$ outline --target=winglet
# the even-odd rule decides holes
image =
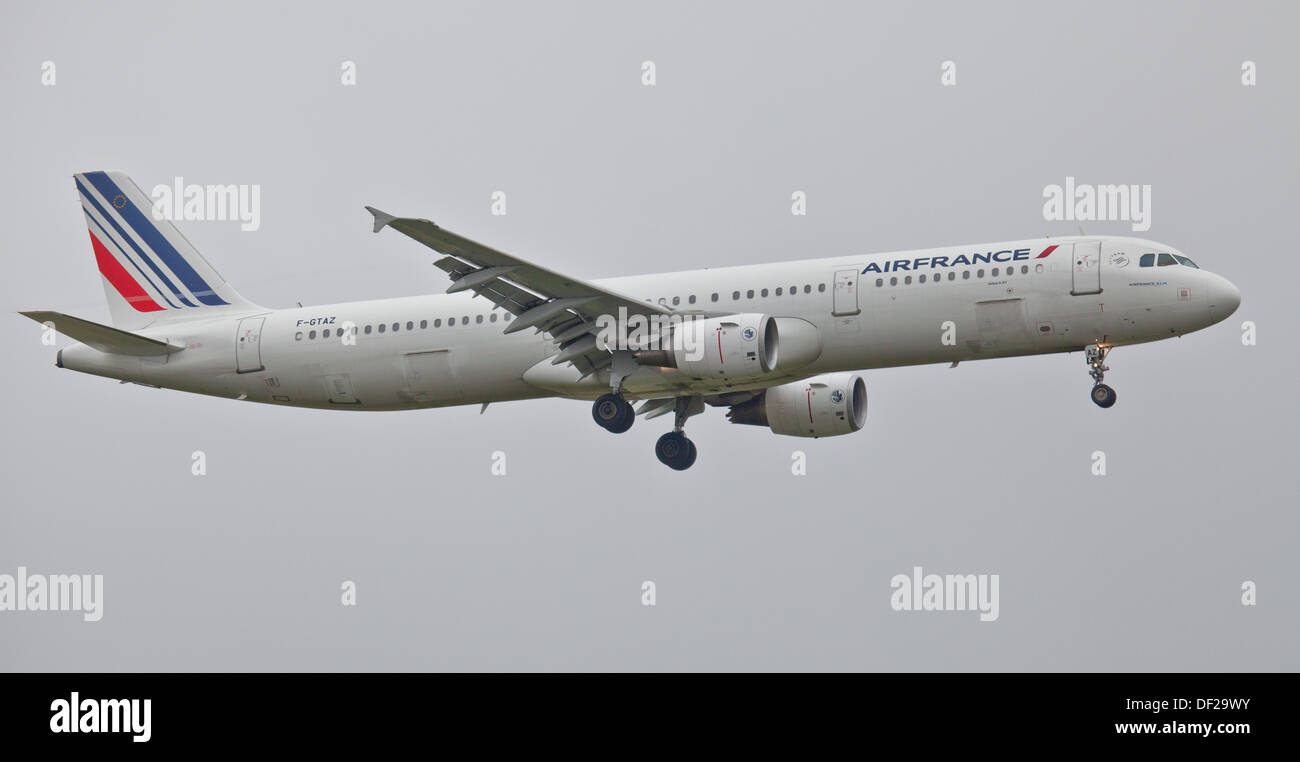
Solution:
[[[378,233],[386,226],[396,219],[396,217],[370,206],[365,206],[365,209],[371,213],[374,217],[374,225],[373,232]]]

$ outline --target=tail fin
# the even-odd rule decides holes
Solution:
[[[261,308],[241,297],[208,263],[170,221],[157,219],[152,214],[153,202],[124,172],[97,172],[77,173],[75,179],[114,325],[130,331],[165,322],[206,316],[225,311],[254,311]]]

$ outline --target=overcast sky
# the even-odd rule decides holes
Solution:
[[[1293,670],[1298,667],[1297,368],[1297,10],[1295,3],[252,3],[123,3],[15,4],[0,31],[0,140],[4,153],[0,350],[7,359],[0,522],[0,573],[104,574],[104,619],[93,624],[67,613],[0,612],[0,670],[841,669],[896,670]],[[139,387],[53,368],[54,351],[17,309],[45,308],[109,322],[71,174],[123,169],[145,189],[175,182],[261,185],[261,229],[242,233],[238,222],[181,222],[182,231],[249,300],[275,307],[442,292],[447,283],[426,249],[398,234],[372,235],[364,204],[423,218],[540,264],[584,278],[1078,233],[1075,223],[1043,221],[1042,188],[1066,181],[1152,185],[1150,232],[1240,287],[1244,304],[1227,322],[1180,339],[1115,350],[1109,362],[1119,404],[1099,410],[1079,354],[870,371],[868,425],[852,436],[811,441],[729,424],[718,409],[689,422],[700,460],[689,472],[673,473],[654,460],[653,442],[671,420],[640,421],[621,437],[595,427],[586,402],[551,400],[392,414],[284,409]],[[932,573],[1000,574],[1000,616],[892,611],[890,578],[917,565]],[[1127,222],[1095,222],[1087,233],[1131,234]],[[790,215],[792,191],[807,192],[807,216]],[[357,583],[357,606],[340,605],[343,580]],[[1242,346],[1242,321],[1256,322],[1258,345]],[[508,214],[492,216],[490,194],[507,193]],[[791,475],[792,452],[807,453],[807,476]],[[1108,476],[1090,475],[1096,450],[1107,453]],[[193,451],[206,452],[208,475],[191,475]],[[940,85],[942,62],[956,63],[956,86]],[[1257,584],[1258,605],[1241,605],[1244,581]],[[657,606],[642,606],[644,580],[657,584]],[[494,451],[506,453],[507,475],[490,474]],[[1256,62],[1257,86],[1242,86],[1245,60]],[[356,63],[356,86],[341,84],[343,61]],[[645,60],[655,62],[657,85],[641,85]],[[56,85],[41,84],[44,61],[55,63]]]

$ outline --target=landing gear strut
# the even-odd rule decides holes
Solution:
[[[687,418],[703,411],[703,399],[698,396],[684,396],[676,398],[674,402],[675,421],[674,430],[661,436],[656,443],[655,449],[656,455],[661,462],[675,470],[681,471],[689,468],[696,462],[697,452],[695,444],[684,435],[684,426]]]
[[[622,433],[630,429],[635,419],[635,414],[631,404],[624,399],[621,394],[612,392],[603,395],[597,399],[593,405],[592,414],[595,422],[612,433]]]
[[[1092,343],[1085,348],[1085,359],[1089,367],[1089,374],[1095,382],[1090,395],[1094,403],[1103,408],[1109,408],[1115,404],[1117,395],[1113,388],[1103,383],[1105,372],[1110,369],[1104,364],[1111,347]]]
[[[593,405],[592,414],[596,423],[612,433],[622,433],[630,429],[635,420],[635,411],[622,395],[621,390],[623,380],[637,368],[635,359],[629,351],[621,350],[613,353],[613,358],[610,367],[610,392],[598,397]]]

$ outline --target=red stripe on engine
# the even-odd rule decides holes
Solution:
[[[92,231],[90,235],[99,271],[131,306],[138,311],[143,312],[159,311],[166,309],[157,304],[129,274],[117,260],[96,237]]]

